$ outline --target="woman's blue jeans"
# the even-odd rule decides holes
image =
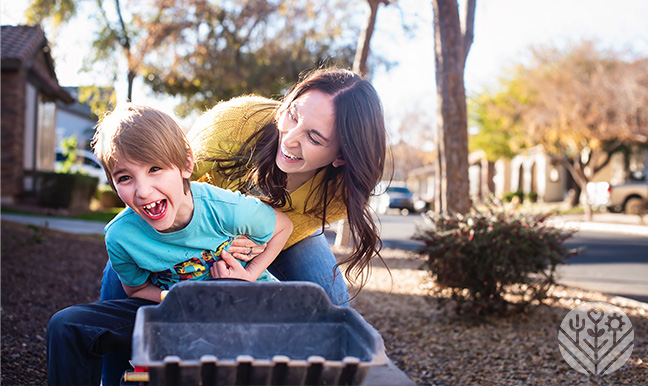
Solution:
[[[332,303],[336,305],[349,306],[349,300],[348,288],[338,268],[334,271],[337,262],[323,233],[308,237],[282,252],[278,256],[268,269],[279,281],[307,281],[317,283],[324,289]],[[103,355],[103,386],[119,385],[120,376],[129,368],[130,351]],[[123,299],[127,297],[116,273],[108,261],[104,270],[101,291],[101,300]]]

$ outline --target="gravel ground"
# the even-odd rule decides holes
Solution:
[[[45,338],[48,320],[56,311],[72,304],[93,302],[99,299],[101,273],[107,257],[102,238],[66,234],[2,221],[1,232],[1,269],[1,331],[2,337],[1,362],[1,384],[6,386],[47,385],[46,350]]]
[[[644,385],[648,376],[648,308],[636,303],[624,304],[622,300],[595,293],[560,287],[554,289],[548,305],[539,306],[529,314],[488,320],[479,324],[458,320],[439,309],[439,298],[445,296],[435,289],[426,272],[421,270],[422,262],[413,254],[396,250],[385,250],[384,254],[392,275],[379,265],[374,266],[370,282],[351,303],[383,336],[389,358],[419,385],[518,385],[534,384],[597,385]],[[101,273],[107,257],[102,238],[66,234],[2,221],[1,320],[2,343],[1,385],[46,385],[45,341],[47,321],[55,311],[72,304],[95,301],[98,297]],[[589,301],[604,301],[616,304],[629,316],[635,329],[634,351],[627,363],[613,374],[599,378],[587,377],[570,368],[561,357],[557,341],[557,329],[565,315],[578,304]]]
[[[383,254],[391,272],[391,276],[382,265],[375,264],[370,282],[351,304],[381,333],[385,342],[387,353],[394,363],[419,385],[646,385],[648,378],[648,305],[624,299],[562,286],[554,287],[546,304],[534,307],[530,313],[502,318],[490,318],[480,323],[461,320],[439,307],[439,300],[446,295],[436,289],[427,272],[421,270],[422,262],[415,254],[396,250],[386,250]],[[574,370],[563,360],[558,345],[558,328],[568,312],[583,302],[599,302],[613,303],[627,314],[635,329],[634,351],[626,364],[612,374],[600,377],[589,377]]]

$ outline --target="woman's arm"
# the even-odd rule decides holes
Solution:
[[[212,276],[215,278],[237,278],[250,281],[255,281],[274,260],[282,250],[285,243],[292,231],[292,223],[284,213],[274,209],[276,217],[275,229],[272,237],[268,242],[264,251],[257,256],[244,267],[226,251],[221,252],[222,261],[220,260],[213,265],[211,269]]]

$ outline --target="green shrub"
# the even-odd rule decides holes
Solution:
[[[502,200],[508,203],[512,202],[517,196],[517,202],[515,203],[522,203],[524,198],[524,192],[520,190],[516,190],[518,191],[511,192],[507,192],[502,194]]]
[[[524,193],[522,190],[518,190],[512,193],[514,198],[517,197],[518,201],[518,203],[522,203],[524,199]]]
[[[109,186],[99,186],[95,194],[95,199],[97,199],[99,203],[101,208],[105,210],[113,208],[123,208],[126,206],[114,190]]]
[[[73,212],[78,212],[87,211],[89,206],[90,200],[95,193],[98,183],[98,178],[76,173],[71,174],[39,171],[33,173],[35,184],[35,191],[38,205],[43,207],[52,208],[65,208]]]
[[[502,194],[502,200],[505,202],[510,203],[512,200],[514,196],[514,192],[507,192]]]
[[[527,197],[528,201],[532,203],[536,203],[538,200],[538,193],[534,191],[530,191],[527,195]]]
[[[77,137],[73,135],[62,140],[61,143],[62,151],[62,155],[66,157],[65,161],[64,161],[60,171],[62,173],[71,173],[73,165],[77,162],[78,144]]]
[[[456,312],[461,313],[469,310],[482,315],[495,313],[504,314],[512,310],[523,311],[534,300],[542,301],[551,285],[555,283],[554,278],[556,266],[581,251],[576,249],[569,249],[562,243],[575,232],[555,228],[545,222],[550,215],[530,215],[511,213],[498,203],[490,202],[482,212],[474,209],[467,215],[446,215],[426,214],[428,227],[419,228],[414,238],[425,243],[419,252],[426,260],[439,288],[449,288],[457,305]]]

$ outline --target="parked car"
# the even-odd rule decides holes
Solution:
[[[648,209],[648,179],[645,172],[634,173],[631,181],[623,184],[609,186],[608,191],[608,197],[606,205],[607,209],[612,212],[623,212],[627,214],[638,214],[645,213]]]
[[[78,172],[95,177],[99,178],[99,186],[108,185],[108,181],[102,165],[94,153],[86,150],[79,149],[77,152],[77,160],[72,166],[70,171],[73,173]],[[63,166],[68,157],[62,154],[62,150],[57,150],[56,154],[55,169],[58,172],[62,171]]]
[[[373,196],[370,204],[378,214],[385,214],[390,209],[398,209],[404,215],[411,213],[416,212],[414,202],[413,194],[407,187],[401,186],[390,186],[385,189],[377,188],[378,195]]]

